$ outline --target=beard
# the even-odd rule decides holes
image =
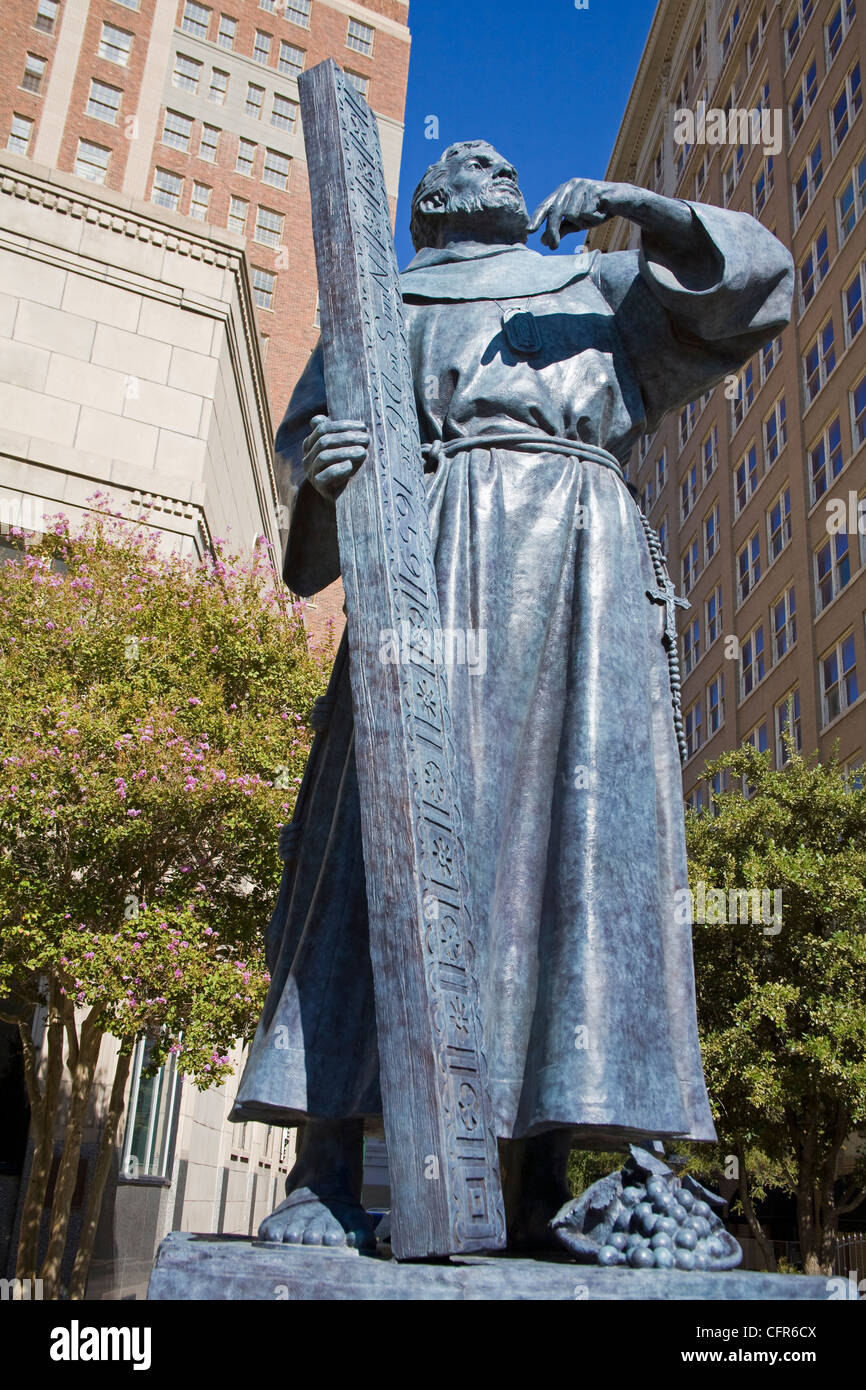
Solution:
[[[483,195],[467,194],[450,196],[442,214],[441,244],[445,244],[449,235],[457,230],[465,237],[482,223],[489,236],[491,230],[502,244],[526,243],[530,221],[522,193],[514,185],[504,185]]]

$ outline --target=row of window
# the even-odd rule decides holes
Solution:
[[[856,0],[839,0],[824,25],[824,42],[827,67],[831,65],[837,55],[848,32],[856,13]],[[783,23],[786,66],[790,65],[798,49],[814,10],[815,0],[798,0]]]
[[[259,8],[269,13],[281,13],[287,21],[305,28],[310,28],[311,0],[259,0]],[[186,0],[181,22],[182,29],[200,39],[207,40],[210,34],[213,10],[190,0]],[[354,18],[348,18],[346,46],[351,49],[366,56],[372,56],[375,37],[374,28]],[[232,16],[220,14],[215,41],[223,48],[234,49],[238,21]],[[268,55],[260,56],[265,40],[269,49],[271,36],[257,32],[253,55],[257,61],[269,62]]]
[[[826,728],[849,709],[860,696],[854,633],[851,629],[836,641],[818,660],[818,678],[821,703],[821,728]],[[725,719],[725,695],[724,674],[720,669],[707,685],[700,697],[685,710],[683,718],[687,757],[691,758],[721,729]],[[802,737],[799,688],[795,687],[773,706],[776,764],[782,767],[789,757],[786,736],[790,730],[796,751],[802,751]],[[751,633],[741,647],[741,690],[745,679],[755,684],[764,675],[763,628],[758,628]],[[769,749],[768,719],[763,718],[744,740],[762,753]]]

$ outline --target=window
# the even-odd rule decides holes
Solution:
[[[707,689],[707,736],[712,737],[721,727],[724,722],[724,676],[720,671],[710,683]]]
[[[794,586],[790,586],[774,603],[771,610],[771,620],[774,664],[778,662],[789,652],[796,642],[796,611]]]
[[[704,519],[703,525],[704,541],[704,555],[705,565],[709,563],[717,551],[720,541],[720,515],[719,504],[716,503]]]
[[[702,745],[702,733],[701,702],[697,701],[685,712],[684,721],[684,727],[687,757],[690,758],[696,754]]]
[[[768,560],[770,565],[777,559],[792,537],[790,487],[785,487],[772,504],[767,512]]]
[[[297,111],[297,103],[280,94],[274,93],[271,119],[271,124],[276,127],[293,133],[296,127]]]
[[[161,138],[161,143],[180,149],[185,152],[189,151],[193,120],[176,111],[167,110]]]
[[[344,74],[347,80],[358,93],[361,96],[366,99],[369,91],[370,78],[346,69],[344,69]]]
[[[847,239],[863,212],[866,190],[866,153],[856,165],[841,192],[836,199],[837,214],[839,223],[839,235],[840,245]]]
[[[306,56],[305,51],[285,41],[281,41],[278,63],[279,72],[295,77],[304,69]]]
[[[840,0],[829,21],[825,26],[825,37],[828,68],[838,54],[855,14],[855,0]]]
[[[722,180],[723,184],[723,200],[726,206],[730,204],[731,199],[738,183],[745,161],[746,153],[744,145],[740,144],[734,155],[723,170]]]
[[[684,447],[693,429],[697,416],[697,401],[692,401],[682,408],[679,417],[679,438],[680,448]]]
[[[655,191],[660,193],[663,191],[664,173],[664,150],[662,145],[657,152],[652,167],[652,186]]]
[[[27,154],[34,124],[33,119],[14,114],[12,120],[11,128],[7,143],[7,149],[22,154]]]
[[[840,421],[837,415],[825,430],[819,440],[809,451],[811,499],[814,504],[824,494],[843,468]]]
[[[786,62],[790,63],[796,51],[812,13],[814,0],[798,0],[797,5],[785,24],[785,42]]]
[[[693,75],[697,78],[706,54],[707,48],[707,31],[706,20],[701,25],[697,39],[693,47],[692,57]]]
[[[797,90],[789,106],[789,116],[792,141],[798,135],[814,103],[818,88],[816,62],[814,57],[804,70]]]
[[[111,124],[116,124],[122,94],[121,90],[103,83],[95,79],[91,79],[90,92],[86,112],[90,116]]]
[[[782,338],[778,336],[764,346],[759,354],[761,383],[764,384],[781,356],[782,346]]]
[[[46,59],[28,52],[26,59],[24,72],[20,86],[24,89],[39,94],[47,63]]]
[[[292,160],[287,156],[268,148],[265,155],[262,177],[262,181],[285,190],[288,186],[289,174]]]
[[[157,168],[155,171],[151,199],[155,204],[177,211],[183,185],[183,179],[171,171]]]
[[[653,503],[653,480],[649,479],[643,492],[640,494],[639,503],[641,511],[646,515],[652,507]]]
[[[698,536],[695,536],[685,547],[681,561],[682,593],[687,596],[694,584],[698,576],[700,568],[700,557]]]
[[[741,699],[745,699],[766,676],[763,624],[759,623],[749,634],[741,645]]]
[[[207,39],[211,10],[200,5],[191,0],[186,0],[181,23],[181,28],[201,39]]]
[[[753,210],[756,217],[763,211],[774,185],[773,162],[773,156],[766,156],[762,163],[760,170],[752,185],[753,197]]]
[[[152,1077],[144,1076],[153,1052],[153,1043],[140,1038],[134,1048],[126,1125],[121,1161],[121,1174],[128,1179],[147,1177],[168,1178],[172,1170],[176,1104],[178,1096],[178,1077],[174,1052]]]
[[[753,362],[749,362],[743,370],[738,380],[737,387],[737,393],[733,398],[731,403],[732,415],[732,432],[736,431],[742,423],[754,400],[755,386]]]
[[[249,207],[249,203],[242,199],[232,196],[230,200],[230,206],[227,225],[228,229],[240,235],[245,235],[246,223]]]
[[[128,66],[132,43],[132,34],[107,23],[103,23],[98,52],[100,57],[106,60],[122,66]]]
[[[236,171],[252,177],[254,165],[256,146],[254,142],[240,138],[236,166]]]
[[[227,95],[229,80],[229,73],[215,68],[212,72],[208,94],[208,99],[216,104],[223,105]]]
[[[53,32],[59,8],[59,0],[39,0],[37,11],[34,21],[34,27],[48,33]]]
[[[823,226],[799,266],[798,273],[801,307],[801,311],[807,307],[828,271],[829,267],[829,250],[827,229]]]
[[[285,11],[286,20],[306,28],[310,28],[310,18],[311,0],[287,0]]]
[[[820,140],[815,144],[801,167],[794,184],[795,206],[795,225],[798,225],[814,198],[823,177],[822,149]]]
[[[698,472],[697,463],[693,463],[687,470],[680,484],[680,502],[681,518],[684,522],[690,513],[698,495]]]
[[[279,246],[281,240],[284,216],[276,211],[260,206],[257,210],[257,214],[253,240],[257,242],[275,247]]]
[[[765,467],[770,468],[776,460],[787,441],[786,405],[784,395],[777,401],[763,425],[764,443]]]
[[[746,67],[747,73],[751,71],[756,61],[764,39],[766,28],[766,12],[764,8],[761,13],[758,23],[749,38],[746,50]]]
[[[228,50],[233,50],[235,42],[237,27],[237,19],[226,15],[220,15],[217,38],[217,45]]]
[[[657,492],[660,494],[664,487],[666,482],[666,451],[663,449],[656,463],[656,480]]]
[[[724,62],[733,43],[737,30],[739,26],[741,17],[739,4],[736,3],[726,25],[722,30],[720,34],[720,38],[722,47],[722,61]]]
[[[811,405],[835,368],[836,360],[833,320],[831,316],[825,323],[807,350],[803,359],[805,392],[807,405]]]
[[[848,534],[844,532],[837,532],[828,537],[818,548],[815,554],[816,608],[818,613],[822,612],[847,585],[850,581],[851,571]]]
[[[272,309],[274,289],[276,280],[276,274],[260,268],[252,267],[253,292],[254,299],[257,306],[268,310]]]
[[[373,28],[354,19],[349,19],[346,46],[353,50],[368,56],[372,55],[375,30]]]
[[[245,115],[254,119],[260,119],[261,117],[265,88],[253,83],[248,83],[247,93],[245,107]]]
[[[863,308],[866,291],[866,262],[862,262],[857,273],[844,291],[845,327],[846,342],[849,346],[862,328],[864,319]]]
[[[717,585],[705,602],[705,625],[708,650],[722,633],[722,601],[721,586]]]
[[[738,589],[739,603],[742,603],[761,578],[760,539],[760,532],[756,529],[738,553],[737,559]]]
[[[172,85],[177,88],[197,93],[203,68],[203,64],[182,54],[176,53],[172,77]]]
[[[108,168],[110,153],[109,149],[80,138],[78,146],[74,170],[75,174],[92,182],[101,184],[105,182]]]
[[[852,433],[854,449],[866,442],[866,376],[864,376],[850,394],[852,413]]]
[[[661,520],[657,529],[657,534],[659,539],[659,543],[662,554],[666,557],[667,549],[666,545],[668,524],[666,515]],[[319,326],[319,320],[317,319],[317,326]],[[319,312],[318,305],[317,307],[317,315]]]
[[[859,61],[847,75],[841,92],[833,104],[830,115],[831,123],[832,148],[835,155],[848,132],[851,124],[862,107],[862,91]]]
[[[703,786],[700,782],[685,798],[686,807],[696,813],[700,814],[703,810],[704,790]]]
[[[700,659],[701,654],[700,645],[700,618],[695,618],[686,628],[682,636],[682,650],[683,672],[684,676],[688,676],[694,668]]]
[[[754,442],[743,456],[736,468],[734,477],[735,491],[735,516],[739,516],[755,491],[758,484],[758,471],[756,447]]]
[[[768,731],[767,722],[765,719],[753,729],[744,739],[744,743],[750,745],[755,748],[758,752],[762,753],[768,751]]]
[[[800,752],[802,747],[802,734],[800,712],[800,695],[799,688],[795,688],[780,702],[775,707],[776,762],[779,768],[784,767],[789,755],[789,740],[793,742],[794,751]]]
[[[194,181],[189,211],[191,216],[203,221],[207,220],[210,198],[212,190],[209,186]]]
[[[138,11],[140,7],[139,0],[116,0],[116,2],[131,10]]]
[[[253,57],[254,61],[264,64],[268,64],[270,55],[272,36],[261,31],[256,31],[254,40]]]
[[[702,442],[701,451],[703,466],[703,485],[707,483],[717,467],[718,459],[718,427],[714,424]]]
[[[208,162],[216,162],[220,130],[213,126],[205,124],[202,129],[199,151],[199,157]]]
[[[819,664],[822,690],[823,726],[829,724],[854,703],[858,697],[858,686],[854,637],[852,632],[839,641],[831,651],[822,658]]]

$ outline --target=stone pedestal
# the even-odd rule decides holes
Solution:
[[[375,1301],[483,1300],[488,1301],[662,1300],[827,1301],[829,1294],[826,1278],[733,1271],[715,1274],[578,1265],[565,1258],[530,1259],[503,1255],[456,1257],[444,1262],[399,1263],[387,1255],[363,1256],[353,1252],[284,1246],[235,1237],[174,1233],[166,1237],[159,1248],[148,1292],[148,1300],[320,1301],[324,1300]]]

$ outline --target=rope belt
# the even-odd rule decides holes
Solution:
[[[623,480],[622,468],[614,456],[598,446],[543,433],[516,430],[492,432],[445,441],[438,440],[421,448],[426,470],[431,471],[437,467],[440,459],[453,457],[458,453],[478,448],[504,448],[533,453],[554,453],[576,456],[609,468]]]
[[[623,470],[615,457],[599,446],[543,433],[516,430],[493,432],[445,441],[439,440],[421,447],[426,471],[434,471],[442,460],[476,448],[503,448],[532,453],[554,453],[574,456],[610,468],[624,482]],[[638,508],[656,580],[659,587],[658,591],[646,591],[647,598],[666,606],[666,620],[663,638],[668,664],[674,727],[681,760],[686,762],[687,750],[683,724],[681,698],[682,694],[674,607],[691,607],[686,601],[675,597],[675,590],[668,573],[658,536],[642,511]]]

